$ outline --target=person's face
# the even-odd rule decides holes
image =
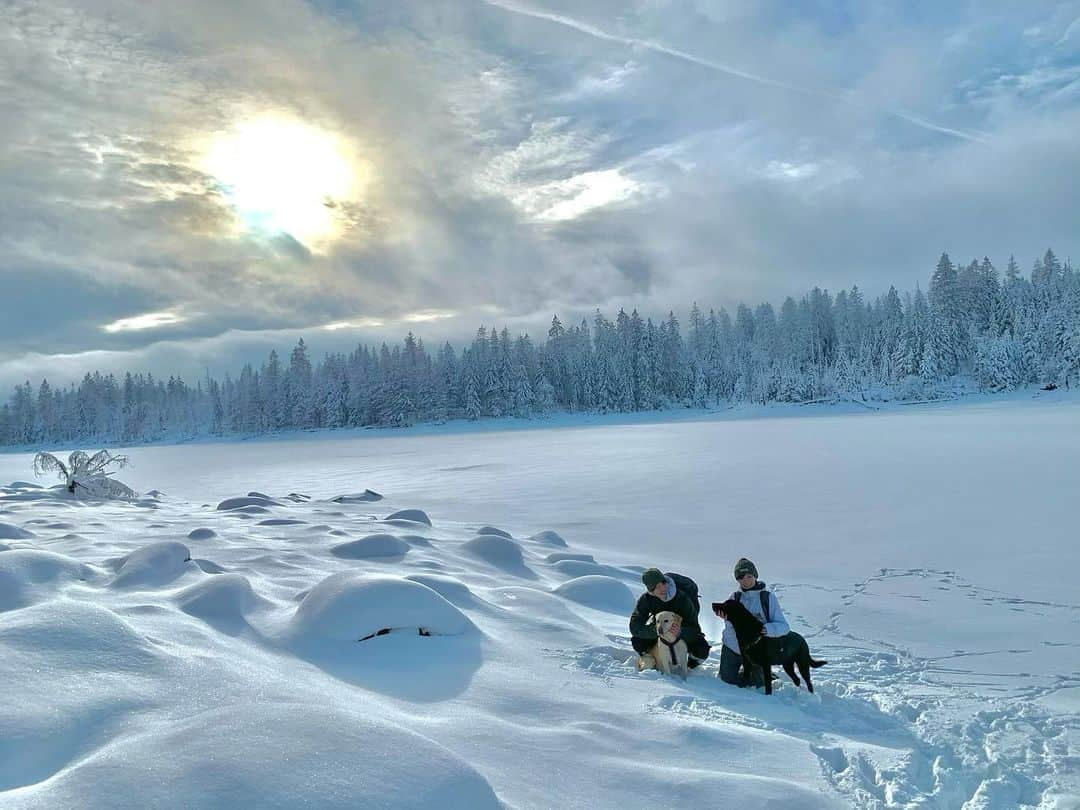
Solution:
[[[651,592],[656,598],[664,599],[667,597],[668,585],[665,580],[654,587]]]
[[[740,587],[745,590],[752,589],[757,582],[757,578],[751,573],[744,573],[738,580]]]

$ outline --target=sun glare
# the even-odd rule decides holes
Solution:
[[[206,168],[220,183],[238,213],[249,228],[272,233],[284,232],[309,247],[318,247],[340,235],[342,228],[341,205],[355,199],[357,183],[356,172],[339,138],[294,119],[266,116],[243,122],[213,138],[206,153]]]

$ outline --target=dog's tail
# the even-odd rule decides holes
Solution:
[[[824,660],[817,660],[810,657],[809,664],[811,668],[817,668],[826,665],[828,662]]]

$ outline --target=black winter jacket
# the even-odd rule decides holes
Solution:
[[[676,582],[676,592],[674,597],[666,602],[646,591],[640,596],[630,617],[629,628],[633,637],[654,641],[658,636],[652,620],[658,612],[671,611],[676,613],[682,618],[682,636],[688,640],[703,635],[699,622],[699,604],[696,595],[696,584],[687,577],[667,572],[666,576]],[[691,587],[695,593],[690,593]]]

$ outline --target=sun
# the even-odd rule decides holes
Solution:
[[[358,183],[357,171],[345,145],[339,137],[292,118],[268,115],[240,122],[230,130],[216,135],[211,139],[205,154],[205,170],[215,178],[247,228],[270,233],[286,233],[310,248],[317,248],[339,236],[343,228],[342,205],[355,199]]]

